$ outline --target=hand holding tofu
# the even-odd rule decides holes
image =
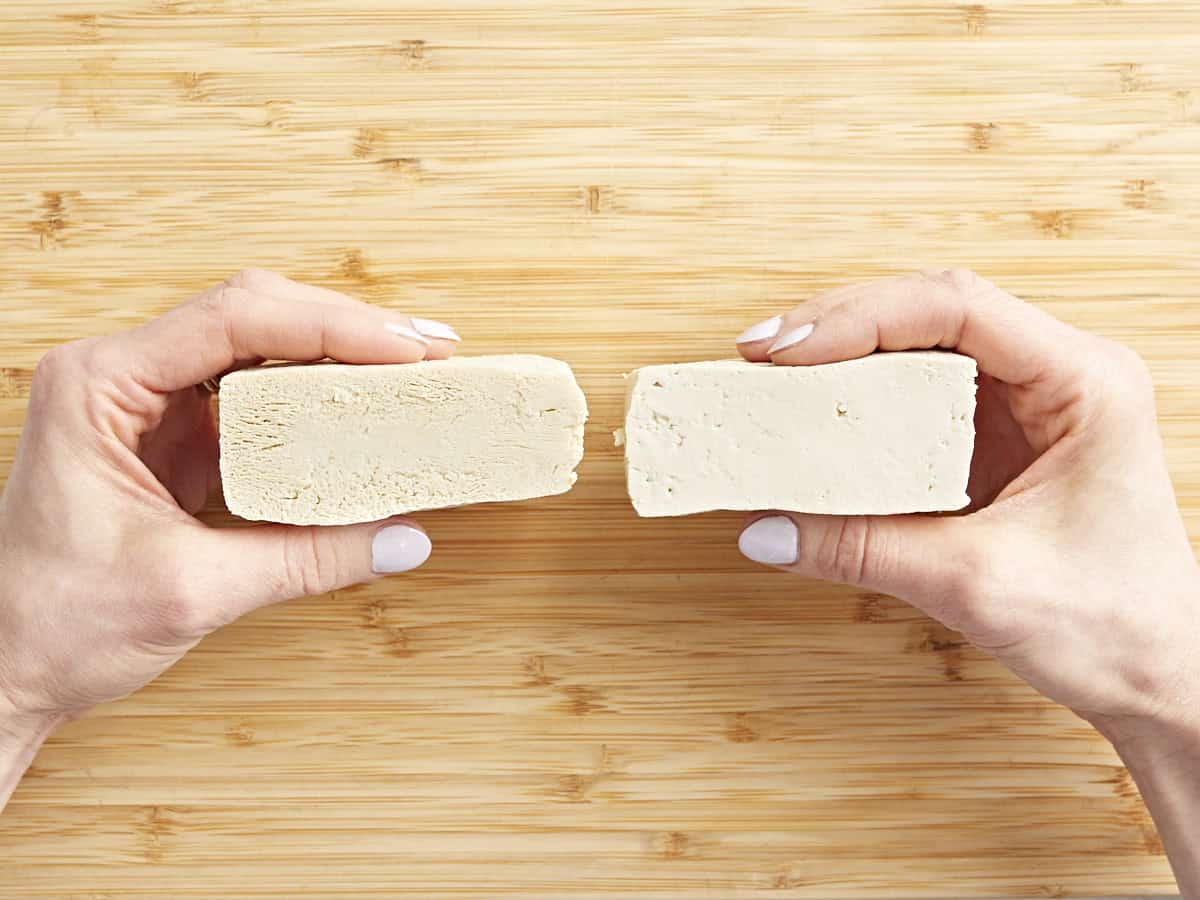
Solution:
[[[839,288],[748,329],[737,343],[746,360],[804,367],[861,358],[876,351],[945,348],[973,357],[979,364],[976,452],[968,489],[973,510],[966,516],[827,516],[780,512],[755,515],[740,536],[745,555],[803,576],[853,583],[903,598],[968,637],[1042,692],[1070,707],[1111,739],[1126,761],[1156,819],[1186,897],[1200,897],[1200,642],[1200,579],[1166,466],[1155,414],[1154,391],[1147,367],[1135,353],[1119,344],[1076,330],[967,271],[928,273]]]
[[[270,359],[312,361],[328,357],[354,364],[407,364],[450,357],[459,338],[445,323],[403,315],[259,270],[250,269],[135,330],[63,345],[46,354],[34,377],[26,422],[0,508],[0,808],[41,741],[57,724],[98,703],[129,694],[172,665],[207,633],[265,604],[332,589],[418,566],[430,555],[430,540],[416,524],[404,518],[327,528],[262,525],[231,529],[209,528],[192,516],[219,482],[217,433],[210,395],[196,387],[205,380]]]

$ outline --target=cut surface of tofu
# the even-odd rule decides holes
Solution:
[[[227,508],[242,518],[284,523],[329,525],[371,521],[408,512],[483,502],[519,500],[567,492],[576,480],[574,469],[582,457],[586,402],[568,365],[560,361],[531,354],[456,358],[399,365],[273,365],[226,374],[220,385],[220,465]]]
[[[967,356],[939,351],[878,353],[855,360],[815,366],[784,366],[728,360],[644,367],[628,376],[624,439],[628,492],[638,514],[649,517],[683,515],[713,510],[777,510],[830,514],[888,514],[956,510],[968,504],[966,489],[973,449],[976,362]]]

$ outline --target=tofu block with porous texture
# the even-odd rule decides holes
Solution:
[[[225,375],[220,384],[220,465],[226,502],[230,512],[247,519],[294,524],[342,524],[370,521],[408,512],[484,502],[521,500],[569,491],[576,479],[575,468],[582,457],[586,402],[566,363],[532,354],[457,358],[398,365],[279,365],[248,369]]]
[[[628,493],[641,516],[675,516],[714,510],[777,510],[829,514],[892,514],[960,509],[969,503],[966,489],[973,449],[976,365],[974,359],[946,351],[883,352],[855,360],[815,366],[784,366],[728,360],[644,367],[628,376],[624,440]]]

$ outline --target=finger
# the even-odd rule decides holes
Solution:
[[[1041,440],[1034,446],[1012,411],[1014,387],[983,373],[979,378],[974,419],[975,439],[967,492],[972,501],[967,510],[973,511],[990,505],[1006,487],[1011,484],[1032,465],[1047,444]]]
[[[195,385],[250,359],[312,361],[329,358],[349,363],[404,363],[424,359],[430,341],[415,331],[407,318],[363,304],[352,307],[276,298],[222,285],[140,327],[112,338],[119,352],[113,355],[141,384],[154,391],[167,392]]]
[[[140,436],[137,449],[138,455],[146,466],[171,494],[185,512],[194,513],[203,507],[211,491],[218,468],[218,436],[209,395],[198,391],[180,391],[171,395],[158,427]]]
[[[327,288],[295,281],[275,272],[258,268],[248,268],[237,273],[225,281],[227,285],[282,299],[295,299],[346,307],[371,306],[346,294]],[[461,338],[450,325],[436,320],[409,316],[410,327],[429,340],[426,359],[443,359],[452,356]]]
[[[789,311],[752,325],[740,334],[735,342],[740,354],[749,361],[764,362],[770,359],[768,350],[781,333],[787,333],[797,326],[811,321],[850,296],[871,290],[879,282],[867,282],[841,286],[820,293]]]
[[[207,625],[215,628],[262,606],[299,597],[321,594],[419,567],[427,560],[433,547],[426,533],[412,520],[399,517],[378,522],[334,527],[261,525],[242,528],[204,529],[198,532],[192,556],[203,562],[204,572],[197,575],[207,587],[203,593],[212,597]]]
[[[451,326],[441,321],[413,316],[409,318],[412,328],[427,339],[428,343],[426,354],[426,359],[446,359],[453,355],[461,339]]]
[[[975,358],[983,371],[1010,384],[1028,385],[1052,373],[1061,374],[1084,355],[1071,350],[1081,347],[1082,333],[970,272],[957,270],[933,275],[925,273],[877,282],[870,290],[852,294],[806,323],[793,319],[767,351],[772,361],[780,365],[810,365],[857,358],[874,352],[938,347],[953,349]]]
[[[978,522],[970,517],[902,516],[832,516],[789,513],[767,513],[752,519],[739,536],[739,550],[752,561],[773,565],[802,576],[850,584],[900,597],[953,627],[961,628],[971,613],[972,590],[985,566],[979,548],[988,546]]]
[[[343,306],[368,305],[350,296],[331,289],[292,280],[281,274],[263,268],[249,268],[240,271],[226,279],[225,284],[229,286],[243,289],[255,293],[289,299]]]

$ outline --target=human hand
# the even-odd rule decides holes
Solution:
[[[458,335],[441,323],[404,316],[262,270],[248,270],[134,331],[67,344],[49,351],[36,371],[17,455],[0,501],[0,778],[0,808],[40,740],[57,724],[100,702],[124,696],[155,678],[208,633],[258,607],[289,598],[320,593],[422,564],[431,550],[425,533],[407,519],[331,528],[264,525],[226,529],[210,529],[192,517],[219,483],[217,436],[209,393],[195,387],[206,379],[268,359],[308,361],[330,357],[347,363],[402,363],[451,355]]]
[[[1193,837],[1200,829],[1200,688],[1200,578],[1166,467],[1155,415],[1153,386],[1146,367],[1134,351],[1068,326],[969,272],[953,271],[894,278],[832,290],[742,334],[738,347],[748,360],[807,366],[855,358],[880,350],[944,347],[975,357],[981,370],[968,515],[956,516],[847,517],[768,513],[754,517],[738,541],[744,553],[757,561],[794,560],[780,567],[797,574],[858,585],[902,598],[959,632],[1041,691],[1097,726],[1124,756],[1157,818],[1186,896],[1200,896],[1200,852]]]
[[[786,515],[794,527],[752,526],[743,536],[742,549],[762,557],[761,537],[780,533],[797,561],[782,567],[798,574],[856,584],[906,599],[992,653],[1035,687],[1091,720],[1154,716],[1166,709],[1188,709],[1200,693],[1200,578],[1163,458],[1149,371],[1137,355],[1119,344],[1076,330],[966,271],[902,277],[837,289],[798,306],[738,346],[747,359],[785,365],[811,365],[859,357],[877,350],[944,347],[975,357],[980,367],[976,446],[969,488],[973,511],[964,516],[847,517]]]

